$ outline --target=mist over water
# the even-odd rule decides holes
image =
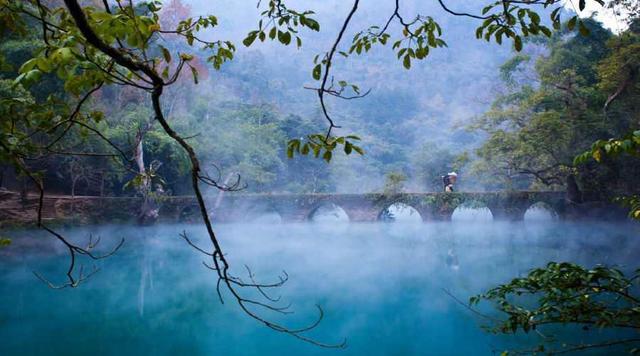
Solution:
[[[334,204],[325,204],[320,206],[312,213],[310,218],[312,222],[326,223],[337,222],[349,222],[349,218],[346,212],[340,207]]]
[[[408,205],[401,203],[394,203],[382,212],[382,217],[381,215],[380,220],[390,222],[413,223],[418,223],[422,221],[422,217],[416,209]]]
[[[493,220],[493,216],[490,210],[486,207],[470,207],[462,205],[455,209],[451,217],[452,221],[457,222],[489,222]]]
[[[106,249],[120,237],[126,237],[126,243],[116,256],[98,262],[101,271],[78,289],[51,290],[35,278],[31,271],[37,271],[54,280],[64,278],[68,255],[41,231],[14,231],[12,247],[1,250],[0,281],[0,354],[116,355],[163,354],[220,355],[280,355],[284,352],[297,355],[490,355],[492,351],[517,346],[525,347],[538,340],[535,335],[499,337],[484,332],[479,326],[484,323],[442,291],[444,287],[463,300],[550,261],[573,261],[589,266],[599,262],[618,266],[624,270],[633,269],[637,261],[639,228],[636,224],[570,223],[549,220],[545,223],[468,222],[403,224],[306,223],[302,224],[219,224],[218,232],[236,276],[247,277],[243,264],[250,265],[259,281],[275,281],[283,269],[291,278],[277,293],[285,304],[290,300],[295,314],[284,316],[265,314],[294,327],[304,325],[315,317],[315,304],[321,304],[326,314],[323,323],[309,335],[326,342],[339,342],[346,336],[349,346],[343,350],[327,350],[309,345],[270,330],[250,319],[225,295],[226,304],[221,305],[216,295],[214,273],[202,266],[203,257],[181,240],[177,234],[185,230],[200,246],[209,247],[203,228],[198,225],[162,225],[144,228],[136,226],[102,226],[67,229],[64,234],[80,241],[92,233],[103,238],[101,249]],[[588,337],[597,337],[598,332],[591,332]]]

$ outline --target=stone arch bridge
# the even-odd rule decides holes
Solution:
[[[371,222],[379,220],[384,210],[396,203],[406,204],[418,211],[423,221],[448,221],[457,207],[463,205],[486,207],[490,210],[495,220],[517,221],[522,220],[527,209],[537,203],[544,203],[561,219],[578,219],[582,218],[605,219],[626,218],[625,209],[611,203],[595,200],[579,204],[568,201],[564,192],[507,191],[501,192],[414,193],[386,194],[377,193],[367,194],[265,194],[225,193],[221,200],[218,196],[205,197],[213,222],[232,222],[249,221],[258,214],[278,213],[284,222],[301,222],[310,220],[316,210],[324,205],[334,205],[343,209],[351,222]],[[43,217],[48,220],[73,220],[80,223],[125,222],[135,220],[141,205],[141,198],[131,197],[45,196]],[[16,192],[0,191],[0,222],[16,223],[22,221],[26,223],[34,220],[38,200],[35,195],[22,200]],[[199,209],[195,196],[171,196],[163,199],[159,215],[161,222],[199,222]]]
[[[278,213],[284,222],[300,222],[310,220],[316,210],[322,206],[334,205],[343,209],[351,222],[371,222],[379,220],[383,211],[394,204],[401,203],[411,207],[418,211],[423,221],[450,221],[455,209],[460,206],[485,207],[490,210],[495,220],[518,221],[523,219],[528,208],[537,203],[543,203],[561,219],[570,219],[580,217],[582,213],[593,209],[581,209],[567,200],[565,192],[537,192],[515,191],[513,192],[489,192],[433,193],[363,194],[226,194],[217,208],[213,203],[216,199],[208,199],[213,221],[222,222],[243,221],[253,214],[273,212]],[[199,212],[195,199],[191,197],[173,197],[164,202],[160,215],[169,216],[182,221],[197,220]]]

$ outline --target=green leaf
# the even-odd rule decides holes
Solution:
[[[331,160],[332,156],[332,152],[328,150],[323,154],[323,158],[328,164]]]
[[[171,56],[171,55],[168,49],[162,46],[160,46],[162,53],[162,54],[164,58],[167,63],[170,63],[172,59]]]
[[[585,26],[584,22],[580,21],[579,24],[579,31],[581,35],[586,37],[587,36],[590,34],[590,30]]]
[[[344,151],[347,155],[351,154],[352,150],[352,145],[351,143],[347,141],[344,146]]]
[[[404,56],[403,63],[404,68],[408,70],[411,66],[411,60],[409,55],[408,54]]]
[[[290,32],[281,32],[278,37],[280,42],[286,45],[289,45],[291,41],[291,36]]]
[[[320,80],[321,74],[321,64],[317,64],[313,69],[312,74],[313,79],[318,80]]]
[[[41,57],[37,58],[37,66],[41,71],[46,72],[50,72],[53,68],[52,69],[52,64],[49,60],[49,59],[44,57]]]
[[[254,31],[254,32],[249,33],[249,35],[243,40],[243,44],[247,47],[251,46],[252,43],[256,40],[258,33]]]
[[[515,50],[519,52],[521,51],[523,47],[522,40],[520,36],[515,36],[514,40],[514,44]]]
[[[575,27],[578,17],[576,15],[569,20],[567,24],[567,28],[570,30],[573,30]]]
[[[320,26],[318,22],[315,20],[310,18],[306,18],[306,26],[315,31],[319,31],[320,30]]]
[[[33,58],[23,63],[21,67],[19,69],[19,73],[25,73],[31,70],[36,67],[38,61],[37,58]]]

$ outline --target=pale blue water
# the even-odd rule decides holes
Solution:
[[[552,260],[568,260],[586,264],[607,263],[630,269],[637,267],[640,233],[638,226],[625,224],[540,222],[506,224],[489,222],[483,224],[461,223],[413,224],[366,224],[220,225],[218,232],[236,274],[243,276],[245,263],[251,266],[259,279],[273,281],[284,268],[291,278],[279,292],[296,313],[285,318],[266,314],[296,328],[315,317],[314,303],[321,304],[327,314],[323,323],[309,335],[325,342],[338,342],[347,337],[347,349],[333,350],[321,349],[268,329],[245,316],[231,300],[221,306],[215,292],[215,277],[201,265],[202,257],[180,239],[177,234],[185,229],[203,246],[207,246],[202,229],[196,225],[171,225],[150,227],[104,226],[63,230],[68,235],[82,241],[90,232],[102,237],[105,249],[121,236],[126,238],[126,244],[116,256],[98,263],[102,270],[78,289],[50,290],[32,275],[35,270],[58,282],[63,279],[67,261],[64,250],[44,233],[24,231],[2,232],[14,239],[12,246],[0,250],[0,355],[490,355],[505,348],[533,346],[539,339],[536,335],[498,336],[486,333],[479,326],[485,323],[444,293],[444,287],[465,301],[470,296]],[[598,331],[585,334],[568,332],[573,341],[598,337]]]

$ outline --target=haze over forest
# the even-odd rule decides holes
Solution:
[[[360,135],[365,155],[335,155],[331,164],[309,157],[286,158],[287,140],[325,131],[326,125],[315,91],[304,88],[316,86],[311,75],[314,56],[326,52],[334,41],[349,5],[338,0],[318,3],[292,2],[290,7],[315,10],[321,31],[300,31],[303,47],[284,46],[276,41],[256,42],[249,49],[241,44],[247,32],[255,28],[261,12],[252,1],[226,3],[206,1],[165,1],[161,21],[165,27],[175,26],[179,18],[209,14],[217,15],[219,26],[200,32],[203,39],[232,41],[238,47],[233,60],[225,63],[218,72],[207,65],[204,53],[192,63],[198,70],[199,84],[195,85],[188,71],[182,74],[179,83],[166,89],[165,112],[184,136],[194,136],[198,153],[207,166],[221,169],[221,180],[232,180],[237,173],[250,191],[275,192],[371,192],[391,189],[417,192],[441,190],[441,175],[454,170],[460,173],[459,188],[464,190],[527,189],[562,189],[573,157],[588,148],[595,138],[607,138],[601,133],[578,134],[580,144],[573,144],[570,151],[556,147],[565,157],[544,157],[529,165],[526,157],[542,157],[537,152],[528,152],[505,158],[502,150],[520,151],[503,141],[489,144],[483,152],[476,151],[499,131],[518,132],[508,121],[486,126],[493,104],[522,89],[540,87],[544,75],[555,76],[563,68],[577,64],[556,59],[547,60],[558,64],[557,69],[541,73],[537,58],[548,58],[553,45],[560,51],[576,33],[566,32],[550,40],[532,37],[522,52],[516,54],[509,40],[500,45],[476,39],[475,30],[481,21],[449,15],[435,2],[404,1],[400,13],[411,19],[417,14],[432,16],[441,26],[448,47],[432,49],[426,59],[412,62],[411,70],[406,70],[390,46],[373,48],[369,53],[344,58],[338,55],[332,66],[332,77],[359,86],[361,94],[370,90],[366,97],[355,100],[328,99],[328,108],[340,128],[335,130],[336,135]],[[190,189],[185,154],[162,133],[159,125],[151,125],[152,110],[144,94],[131,90],[108,87],[93,104],[114,118],[107,130],[114,141],[126,145],[133,142],[133,132],[149,130],[143,139],[146,164],[154,161],[171,194],[188,194]],[[77,192],[64,181],[78,181],[77,194],[129,194],[121,185],[133,177],[110,163],[79,158],[71,160],[50,160],[44,162],[54,183],[47,186],[49,190],[67,194]],[[384,25],[394,3],[363,2],[346,32],[339,50],[347,50],[354,34],[373,25]],[[4,46],[10,58],[15,57],[14,72],[31,49],[9,41]],[[169,34],[153,40],[172,51],[187,52],[189,47]],[[478,0],[455,4],[455,11],[477,13],[484,2]],[[607,38],[613,35],[593,21],[587,26],[595,26],[603,33],[598,44],[605,51]],[[42,96],[58,84],[46,82],[38,85]],[[602,128],[610,138],[618,132],[610,128]],[[593,73],[602,54],[589,65]],[[596,112],[600,103],[594,101],[589,110]],[[400,31],[399,24],[393,22],[391,31]],[[619,29],[622,21],[607,24]],[[505,163],[499,168],[491,165],[498,161]],[[571,140],[566,135],[554,141]],[[104,172],[100,178],[94,177],[97,171]],[[542,9],[540,13],[545,18],[549,12]],[[529,145],[530,137],[520,141]],[[74,169],[88,174],[70,173]],[[520,102],[506,105],[523,106]]]
[[[386,174],[395,172],[407,176],[406,189],[412,191],[439,190],[440,176],[452,170],[461,171],[460,188],[480,191],[489,188],[469,171],[475,149],[487,138],[485,133],[467,127],[480,115],[489,109],[495,95],[506,92],[505,84],[500,80],[500,68],[513,54],[512,44],[508,43],[501,45],[478,40],[473,35],[478,24],[475,20],[462,17],[448,16],[436,2],[405,1],[401,9],[408,17],[418,13],[433,16],[442,27],[448,47],[433,50],[426,60],[416,62],[408,72],[389,47],[377,48],[364,56],[339,57],[332,67],[337,80],[345,80],[359,86],[361,91],[372,90],[365,98],[348,101],[330,98],[330,110],[342,128],[337,130],[341,134],[356,134],[362,137],[366,155],[359,157],[338,156],[330,166],[300,157],[309,166],[305,182],[301,187],[277,182],[287,176],[275,171],[289,171],[292,163],[283,161],[285,145],[281,145],[278,157],[272,157],[271,168],[263,166],[276,179],[258,178],[248,165],[220,161],[212,154],[211,159],[227,172],[238,172],[246,179],[250,190],[264,190],[263,182],[272,191],[291,190],[353,192],[369,192],[383,189]],[[303,48],[287,47],[269,41],[247,48],[240,46],[235,58],[199,85],[173,89],[199,103],[206,102],[209,108],[219,105],[215,114],[206,110],[195,111],[191,101],[178,102],[175,115],[197,115],[224,127],[230,135],[243,135],[236,127],[225,126],[226,117],[240,114],[234,110],[250,110],[247,119],[259,120],[256,116],[275,116],[278,128],[289,126],[286,133],[303,135],[324,130],[326,125],[315,92],[303,88],[313,86],[311,71],[314,56],[328,50],[334,40],[343,19],[335,14],[347,14],[350,4],[339,1],[327,1],[320,3],[293,2],[290,6],[314,10],[321,25],[321,32],[302,32]],[[211,13],[218,17],[221,24],[206,37],[229,40],[240,44],[249,29],[254,29],[260,10],[251,2],[217,4],[207,1],[184,1],[185,9],[196,15]],[[346,39],[373,24],[382,25],[392,10],[392,3],[382,5],[376,2],[364,2],[347,32]],[[477,12],[483,1],[455,3],[457,11]],[[531,62],[547,52],[542,46],[530,45],[524,53],[533,56]],[[212,126],[200,133],[206,136],[218,128]],[[295,165],[298,174],[305,175],[302,165]],[[281,122],[284,116],[296,121]]]
[[[467,19],[448,16],[435,4],[419,7],[412,1],[402,5],[407,14],[421,13],[430,14],[440,19],[449,48],[435,49],[427,60],[415,64],[411,71],[407,71],[389,48],[379,48],[363,57],[341,58],[334,64],[334,72],[338,79],[357,84],[363,91],[371,89],[371,93],[365,98],[350,101],[332,100],[330,106],[344,134],[356,133],[364,139],[365,156],[337,159],[333,165],[317,167],[317,174],[329,173],[333,181],[333,189],[342,192],[364,192],[380,189],[388,172],[398,171],[415,177],[413,191],[428,189],[418,181],[423,173],[437,179],[445,171],[417,172],[410,164],[425,150],[437,150],[436,155],[448,150],[447,159],[467,151],[482,140],[482,136],[464,129],[472,118],[487,109],[491,101],[489,93],[498,90],[495,78],[500,66],[509,56],[511,49],[509,45],[500,46],[476,40],[472,35],[477,25]],[[216,75],[211,82],[193,88],[198,95],[206,95],[210,89],[215,101],[268,106],[280,114],[300,116],[316,132],[322,131],[326,123],[321,115],[316,93],[302,88],[313,85],[311,74],[313,56],[329,49],[343,19],[332,15],[345,13],[349,4],[334,1],[313,5],[322,29],[319,33],[303,33],[304,50],[297,50],[294,46],[283,49],[275,43],[266,43],[239,51],[238,57],[221,70],[222,81]],[[243,39],[247,28],[252,28],[259,13],[254,4],[248,2],[243,5],[223,6],[213,10],[221,19],[220,38]],[[350,29],[349,37],[373,23],[383,24],[391,8],[365,3]],[[193,13],[205,12],[210,5],[205,2],[192,2]],[[224,18],[245,20],[231,23]],[[442,170],[454,168],[443,166]],[[475,6],[468,4],[469,10]]]

